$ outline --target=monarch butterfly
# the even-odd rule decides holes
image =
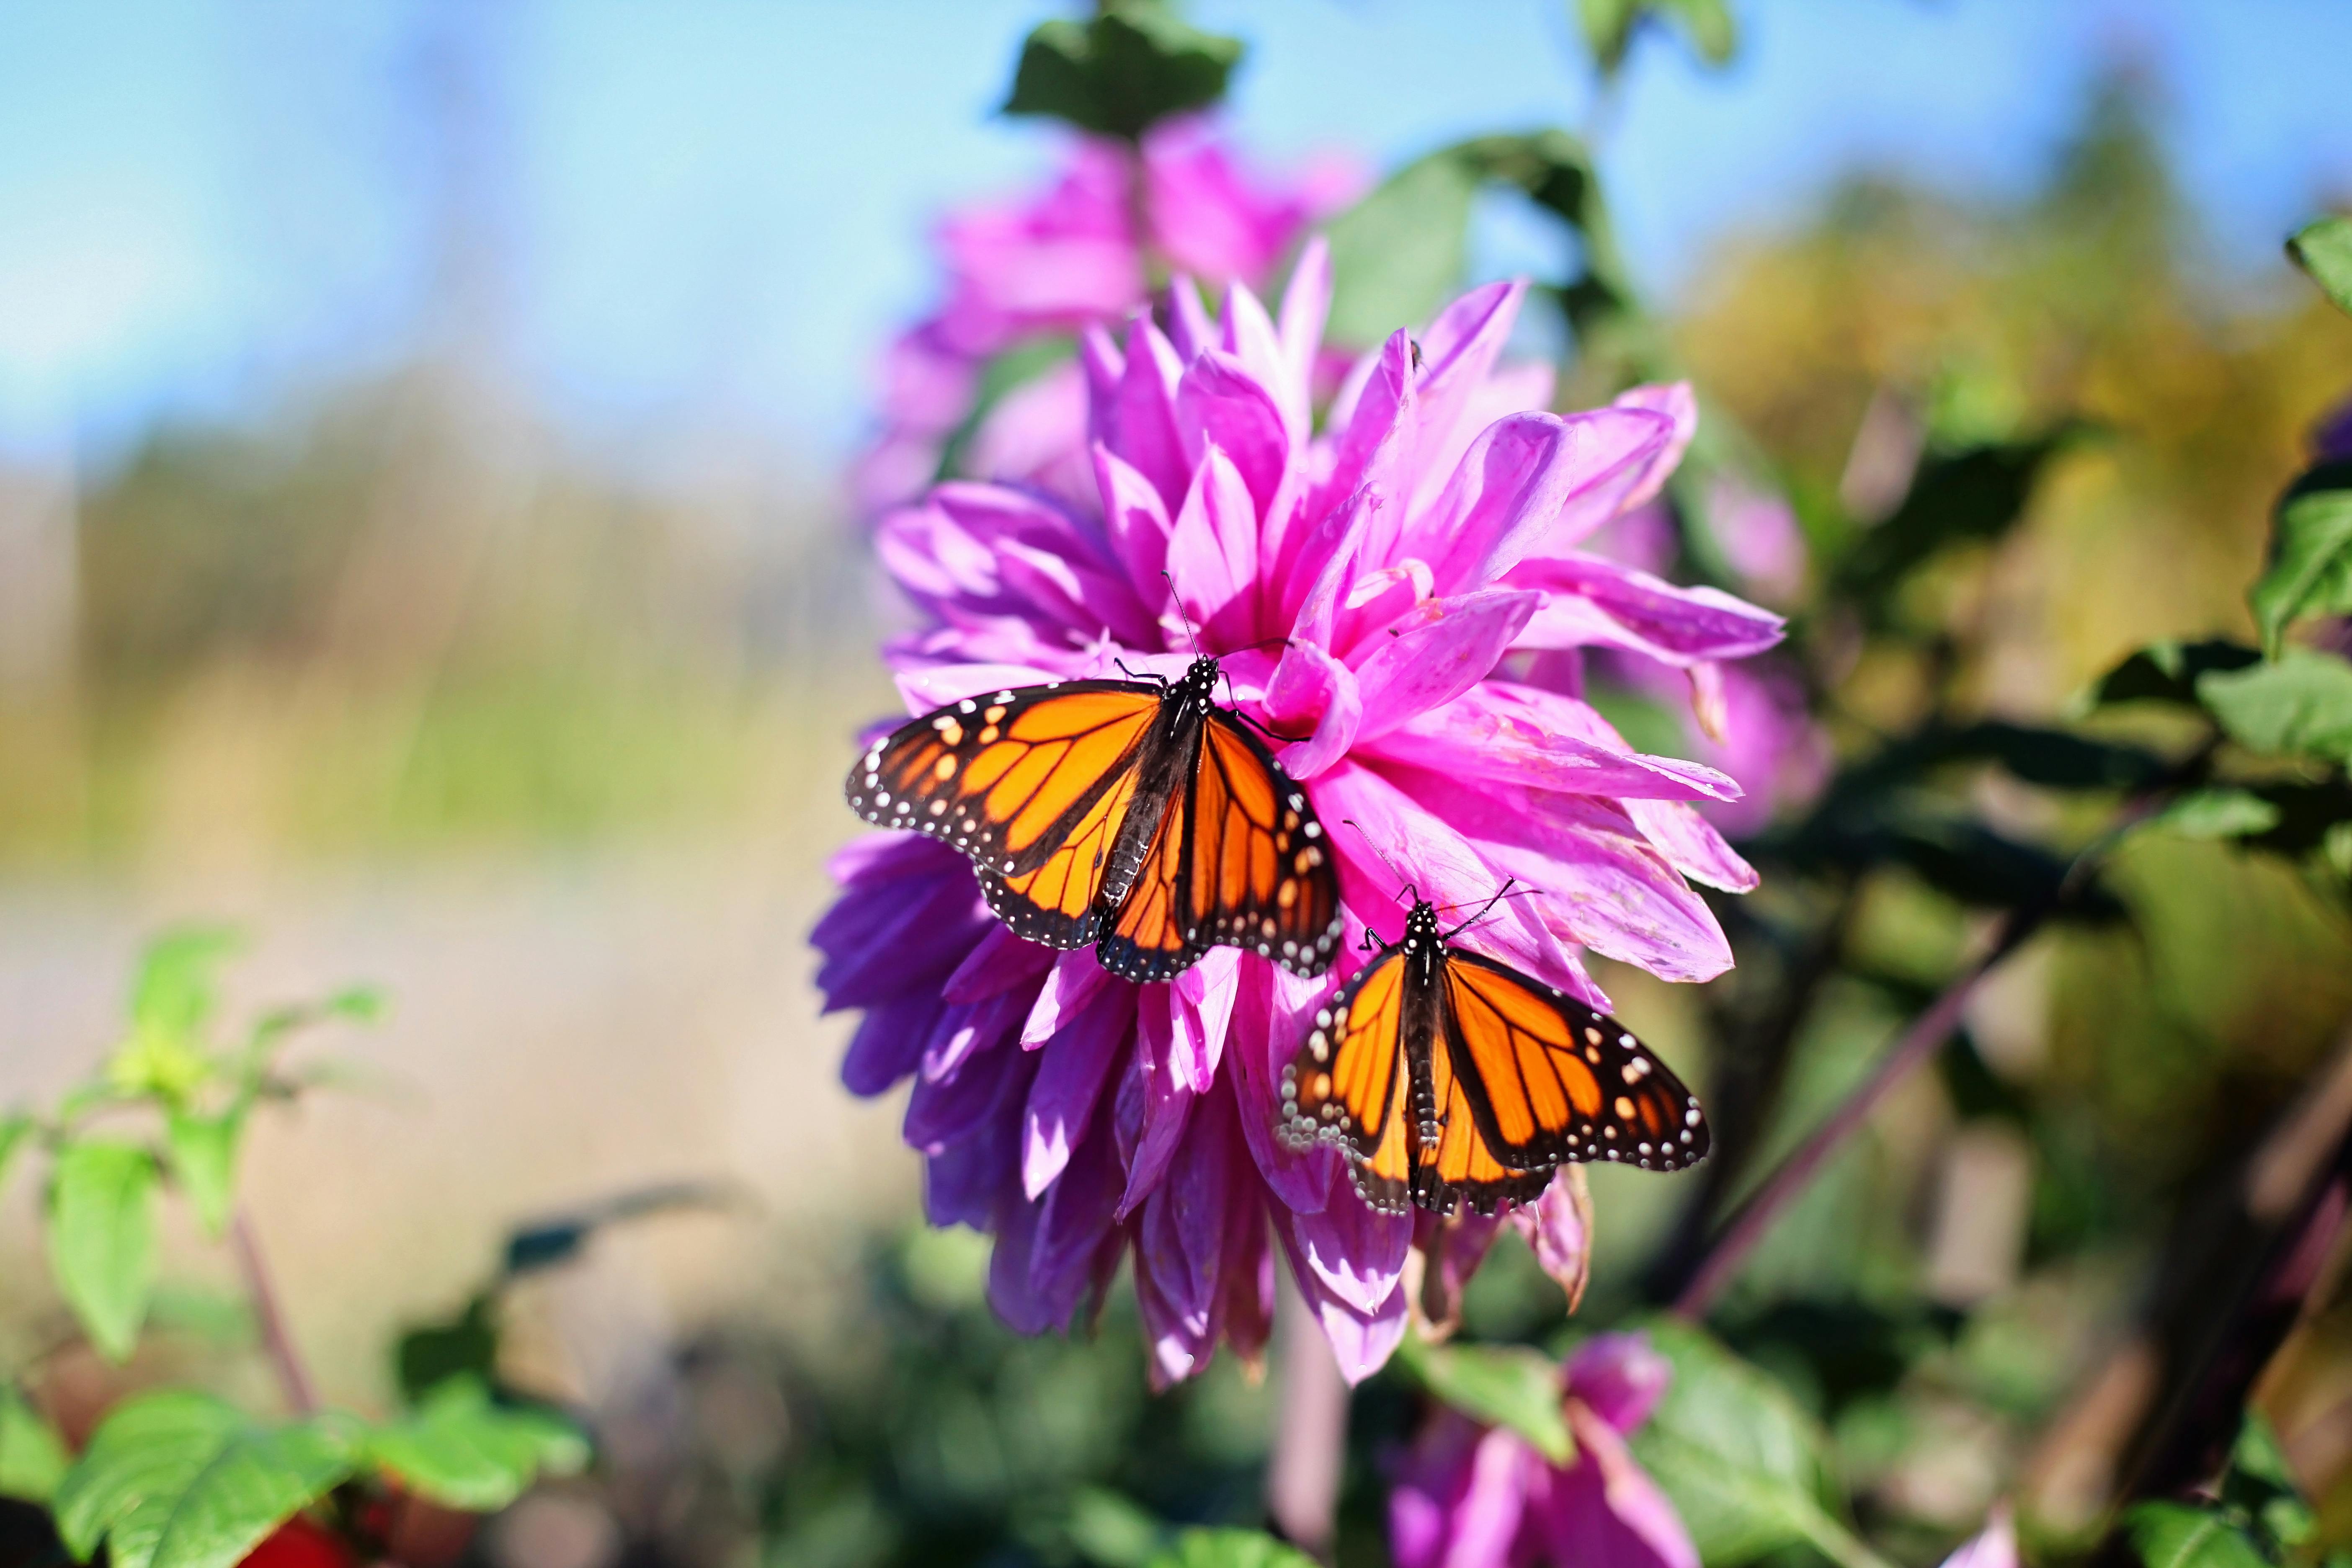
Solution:
[[[1062,950],[1095,944],[1103,968],[1129,981],[1164,981],[1189,967],[1213,945],[1243,947],[1308,977],[1328,970],[1341,929],[1338,881],[1323,830],[1304,792],[1233,712],[1213,701],[1218,660],[1196,657],[1182,679],[1064,680],[963,700],[908,723],[873,746],[852,770],[845,789],[850,805],[870,823],[926,832],[972,858],[988,903],[1017,934]]]
[[[1436,906],[1415,896],[1402,942],[1391,946],[1367,932],[1381,952],[1315,1015],[1310,1032],[1282,1077],[1282,1135],[1295,1149],[1328,1142],[1347,1152],[1357,1189],[1370,1205],[1383,1212],[1404,1213],[1407,1201],[1443,1215],[1465,1203],[1481,1214],[1539,1197],[1561,1161],[1624,1161],[1647,1169],[1677,1170],[1706,1158],[1711,1140],[1697,1101],[1670,1070],[1616,1021],[1500,963],[1451,945],[1476,918],[1442,932]]]

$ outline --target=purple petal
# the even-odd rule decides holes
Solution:
[[[1691,386],[1687,382],[1646,384],[1630,389],[1614,399],[1612,406],[1643,410],[1664,416],[1672,423],[1672,434],[1664,448],[1658,454],[1643,481],[1633,489],[1622,505],[1628,510],[1643,505],[1656,497],[1686,451],[1696,431],[1698,410]]]
[[[1029,1264],[1029,1284],[1056,1325],[1066,1323],[1102,1260],[1103,1252],[1116,1245],[1119,1235],[1115,1214],[1118,1185],[1116,1152],[1108,1128],[1099,1127],[1077,1147],[1068,1167],[1038,1201],[1034,1246]]]
[[[884,893],[869,887],[844,895],[820,921],[810,940],[825,955],[816,983],[826,997],[826,1011],[866,1006],[919,990],[936,989],[958,966],[984,933],[990,919],[966,870],[965,874],[908,879]]]
[[[1121,571],[1104,563],[1076,558],[1008,539],[994,545],[1000,579],[1005,590],[1023,601],[1025,617],[1042,625],[1063,627],[1088,638],[1104,633],[1130,645],[1148,645],[1153,635],[1156,618],[1145,609]]]
[[[1171,278],[1167,287],[1167,314],[1171,341],[1181,362],[1189,366],[1200,354],[1213,348],[1218,340],[1215,325],[1202,299],[1199,289],[1192,277],[1181,273]]]
[[[1760,879],[1754,868],[1729,846],[1721,834],[1692,807],[1680,802],[1649,799],[1625,799],[1622,804],[1652,846],[1686,878],[1727,891],[1743,893],[1755,889]]]
[[[1171,1018],[1174,1028],[1170,1062],[1178,1078],[1196,1093],[1208,1089],[1223,1055],[1236,994],[1238,968],[1242,956],[1238,950],[1222,947],[1213,950],[1170,984]]]
[[[1286,453],[1292,446],[1303,446],[1311,432],[1310,390],[1304,378],[1292,378],[1289,360],[1266,309],[1246,284],[1236,279],[1229,288],[1222,321],[1221,346],[1271,397],[1284,426]]]
[[[1179,432],[1185,438],[1187,456],[1197,466],[1211,447],[1224,450],[1241,476],[1253,503],[1253,519],[1265,516],[1288,462],[1290,442],[1277,399],[1237,358],[1213,349],[1190,361],[1179,387],[1177,403]]]
[[[1053,950],[1017,936],[1001,922],[990,928],[941,986],[940,996],[950,1003],[975,1002],[1038,982],[1052,969],[1057,956]]]
[[[1304,1216],[1294,1215],[1286,1225],[1278,1216],[1275,1228],[1287,1258],[1295,1282],[1323,1331],[1344,1378],[1351,1384],[1362,1382],[1383,1365],[1406,1331],[1409,1316],[1405,1292],[1399,1284],[1371,1312],[1363,1310],[1332,1292],[1305,1258],[1293,1233]]]
[[[1390,1548],[1395,1568],[1517,1568],[1523,1559],[1513,1549],[1520,1536],[1530,1487],[1542,1462],[1531,1447],[1505,1429],[1478,1429],[1453,1411],[1440,1413],[1415,1447],[1391,1498]]]
[[[1540,595],[1506,589],[1486,590],[1422,605],[1390,628],[1390,635],[1357,669],[1364,713],[1358,732],[1358,743],[1370,741],[1427,711],[1451,702],[1487,675],[1540,604]]]
[[[1426,563],[1411,558],[1358,576],[1349,583],[1339,605],[1326,646],[1347,658],[1360,662],[1370,654],[1365,645],[1432,598],[1434,584]],[[1370,517],[1376,521],[1381,509],[1374,495]]]
[[[1349,1182],[1336,1183],[1323,1208],[1318,1213],[1294,1215],[1291,1222],[1297,1253],[1328,1293],[1360,1313],[1370,1314],[1396,1292],[1414,1232],[1411,1216],[1376,1212],[1364,1203]]]
[[[1170,1059],[1174,1047],[1173,1000],[1166,987],[1153,987],[1139,995],[1137,1012],[1137,1045],[1131,1059],[1140,1112],[1127,1164],[1127,1185],[1117,1205],[1119,1218],[1131,1214],[1160,1182],[1181,1141],[1196,1093],[1175,1073]]]
[[[1492,584],[1529,555],[1559,555],[1622,510],[1625,500],[1671,438],[1672,426],[1664,416],[1633,409],[1604,409],[1567,416],[1538,413],[1517,414],[1490,426],[1471,444],[1435,505],[1417,514],[1397,548],[1430,562],[1439,593],[1454,593]]]
[[[1008,1191],[1015,1201],[1019,1199],[1013,1123],[1008,1116],[982,1122],[970,1136],[924,1161],[924,1213],[929,1223],[940,1227],[959,1224],[983,1230],[990,1227]]]
[[[1033,486],[1081,506],[1092,504],[1091,479],[1084,457],[1090,421],[1089,393],[1086,370],[1074,359],[1062,362],[1006,392],[983,416],[966,449],[963,466],[974,476],[984,480]]]
[[[1583,1402],[1616,1432],[1629,1435],[1641,1428],[1672,1384],[1674,1364],[1638,1331],[1601,1334],[1584,1343],[1571,1359],[1565,1371],[1567,1392]]]
[[[1487,284],[1460,296],[1442,311],[1421,338],[1421,367],[1415,378],[1418,411],[1412,440],[1414,467],[1423,477],[1412,489],[1416,496],[1433,480],[1442,485],[1471,439],[1485,426],[1473,423],[1472,409],[1510,334],[1528,285],[1523,279]]]
[[[1590,555],[1523,561],[1508,576],[1514,585],[1543,589],[1547,601],[1522,637],[1523,646],[1547,647],[1601,646],[1625,648],[1681,668],[1701,661],[1744,658],[1777,645],[1785,634],[1783,618],[1711,587],[1678,587],[1636,569]]]
[[[884,1093],[914,1072],[944,1005],[938,994],[919,993],[869,1006],[853,1036],[840,1068],[843,1085],[854,1094],[868,1098]]]
[[[2008,1504],[1995,1505],[1982,1531],[1961,1545],[1946,1559],[1941,1568],[2018,1568],[2019,1555],[2013,1519]]]
[[[1277,331],[1288,376],[1303,394],[1311,387],[1316,359],[1332,298],[1334,279],[1327,240],[1319,234],[1312,236],[1302,248],[1280,301]]]
[[[1742,792],[1735,780],[1702,764],[1632,752],[1585,703],[1563,695],[1510,682],[1487,680],[1474,687],[1448,704],[1409,720],[1374,748],[1379,752],[1467,778],[1482,778],[1528,787],[1619,798],[1738,800]]]
[[[1307,739],[1285,749],[1279,756],[1285,769],[1295,781],[1310,780],[1344,756],[1356,739],[1362,715],[1362,698],[1355,672],[1311,642],[1294,641],[1286,647],[1265,693],[1264,703],[1270,724],[1282,732],[1295,732],[1302,722],[1311,730]]]
[[[1233,1206],[1224,1236],[1216,1325],[1245,1367],[1262,1367],[1265,1348],[1271,1335],[1276,1307],[1276,1276],[1262,1189],[1255,1183],[1255,1169],[1244,1151],[1236,1162],[1234,1178],[1243,1194]]]
[[[924,1081],[937,1081],[951,1075],[976,1052],[1005,1043],[1016,1035],[1021,1021],[1029,1010],[1028,998],[1020,992],[1002,993],[973,1003],[951,1005],[943,1010],[925,1049],[919,1069]]]
[[[1411,338],[1400,330],[1377,353],[1367,356],[1330,409],[1328,426],[1339,434],[1331,446],[1331,468],[1315,489],[1311,509],[1318,517],[1327,515],[1356,492],[1368,487],[1392,502],[1366,539],[1366,559],[1383,563],[1391,560],[1402,529],[1411,477],[1406,471],[1412,455],[1413,430],[1419,416]],[[1303,536],[1293,534],[1296,557],[1284,560],[1285,576],[1295,579],[1321,566],[1324,558],[1306,547]]]
[[[1162,1181],[1144,1205],[1137,1238],[1136,1265],[1139,1274],[1149,1272],[1169,1307],[1180,1317],[1206,1325],[1216,1300],[1226,1231],[1235,1220],[1231,1209],[1251,1194],[1236,1189],[1228,1144],[1237,1137],[1230,1094],[1213,1094],[1198,1100],[1188,1135]]]
[[[1339,1154],[1326,1146],[1300,1153],[1285,1147],[1274,1132],[1279,1120],[1278,1077],[1303,1033],[1303,1018],[1337,989],[1339,975],[1315,981],[1295,976],[1264,962],[1244,964],[1242,992],[1236,1003],[1229,1059],[1243,1131],[1252,1160],[1276,1200],[1291,1212],[1312,1213],[1324,1207],[1339,1173]]]
[[[1513,1209],[1508,1218],[1528,1242],[1542,1270],[1563,1289],[1571,1314],[1579,1308],[1589,1278],[1591,1259],[1592,1206],[1582,1165],[1563,1165],[1536,1204]]]
[[[1413,1212],[1414,1245],[1423,1255],[1423,1264],[1419,1304],[1421,1314],[1437,1338],[1451,1334],[1459,1324],[1464,1292],[1506,1221],[1502,1215],[1481,1215],[1465,1207],[1445,1217],[1417,1209]]]
[[[958,663],[899,673],[893,678],[911,715],[920,716],[952,703],[991,692],[1042,684],[1057,678],[1056,674],[1034,666],[972,662]]]
[[[1216,1328],[1208,1310],[1191,1311],[1170,1299],[1158,1273],[1144,1264],[1147,1241],[1139,1236],[1134,1278],[1137,1303],[1146,1342],[1148,1384],[1154,1393],[1163,1392],[1202,1370],[1213,1355]]]
[[[917,1076],[901,1128],[904,1141],[918,1151],[936,1154],[972,1135],[985,1121],[1013,1118],[1018,1100],[1011,1097],[1014,1084],[1025,1089],[1030,1061],[1023,1052],[982,1048],[960,1064],[957,1070],[935,1079]]]
[[[1171,534],[1167,561],[1177,600],[1189,618],[1213,647],[1236,626],[1248,624],[1255,617],[1258,515],[1239,471],[1222,448],[1212,445],[1197,469]]]
[[[1114,404],[1115,420],[1111,428],[1096,436],[1144,477],[1156,490],[1167,509],[1180,504],[1192,470],[1176,426],[1175,401],[1183,364],[1175,348],[1145,314],[1129,330],[1124,372]]]
[[[1024,1049],[1035,1049],[1067,1026],[1111,979],[1088,949],[1058,954],[1020,1033]]]
[[[1616,1430],[1577,1400],[1570,1399],[1564,1408],[1580,1453],[1572,1468],[1549,1472],[1545,1494],[1532,1511],[1538,1531],[1555,1560],[1597,1568],[1698,1568],[1699,1559],[1673,1506],[1632,1456]]]
[[[1129,991],[1121,988],[1101,991],[1083,1011],[1040,1048],[1037,1072],[1029,1090],[1023,1120],[1022,1172],[1025,1194],[1034,1199],[1067,1167],[1074,1148],[1086,1135],[1097,1102],[1133,1027],[1133,1005]]]
[[[1106,446],[1098,445],[1092,450],[1107,535],[1142,602],[1154,605],[1165,601],[1165,584],[1160,574],[1165,569],[1171,525],[1163,500],[1151,480]]]

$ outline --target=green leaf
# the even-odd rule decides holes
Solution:
[[[262,1426],[216,1398],[188,1391],[167,1391],[134,1398],[116,1409],[59,1484],[55,1503],[58,1526],[64,1542],[85,1562],[103,1541],[113,1568],[230,1568],[298,1510],[316,1501],[352,1472],[356,1449],[345,1423],[326,1419],[279,1426]]]
[[[2284,1552],[2304,1544],[2315,1528],[2317,1521],[2271,1425],[2258,1409],[2249,1407],[2221,1485],[2221,1504],[2252,1520],[2264,1542]]]
[[[2291,647],[2275,661],[2239,671],[2204,674],[2197,682],[2198,695],[2232,739],[2260,753],[2314,756],[2342,765],[2352,765],[2352,665],[2337,655]]]
[[[2092,690],[2087,707],[2093,709],[2130,701],[2153,700],[2190,707],[2200,707],[2196,689],[2196,679],[2210,671],[2226,672],[2243,668],[2261,661],[2259,650],[2222,638],[2186,644],[2169,640],[2153,643],[2133,653],[2104,675]]]
[[[1665,1320],[1649,1326],[1652,1342],[1675,1365],[1675,1378],[1649,1423],[1631,1438],[1631,1447],[1675,1506],[1703,1561],[1712,1568],[1732,1568],[1792,1546],[1810,1545],[1842,1568],[1887,1568],[1832,1511],[1824,1435],[1780,1384],[1697,1329]]]
[[[2242,838],[2268,833],[2280,825],[2282,813],[2275,804],[2247,789],[2215,788],[2188,792],[2155,818],[2157,824],[2184,837],[2203,839]]]
[[[1328,226],[1326,232],[1335,283],[1326,334],[1334,342],[1364,348],[1378,344],[1399,328],[1418,331],[1454,292],[1465,269],[1467,224],[1479,181],[1476,171],[1450,147],[1405,165]]]
[[[1907,494],[1893,514],[1863,534],[1837,567],[1838,586],[1845,596],[1864,605],[1878,605],[1905,576],[1945,550],[1965,542],[1993,541],[2004,535],[2021,515],[2045,464],[2076,437],[2073,428],[2063,428],[2032,439],[1979,446],[1931,457],[1921,463]]]
[[[209,1234],[217,1237],[225,1231],[234,1202],[236,1162],[247,1110],[240,1104],[225,1112],[211,1116],[175,1110],[167,1119],[167,1140],[173,1174]]]
[[[494,1295],[487,1291],[472,1298],[455,1320],[414,1328],[400,1337],[395,1351],[395,1375],[404,1396],[413,1403],[421,1401],[431,1390],[464,1374],[486,1382],[491,1379],[498,1356],[499,1336]]]
[[[588,1443],[571,1424],[542,1411],[495,1405],[479,1379],[460,1376],[432,1391],[411,1415],[372,1435],[366,1454],[420,1496],[447,1507],[476,1512],[494,1511],[512,1502],[541,1473],[571,1474],[583,1468],[588,1458]]]
[[[2280,502],[2274,518],[2269,565],[2248,595],[2267,655],[2277,657],[2286,627],[2304,616],[2352,614],[2352,460],[2320,464],[2299,478]]]
[[[1097,16],[1086,22],[1053,20],[1034,28],[1024,43],[1003,113],[1058,118],[1087,131],[1134,141],[1162,119],[1220,102],[1244,49],[1238,39],[1193,28],[1157,0],[1107,0]]]
[[[1171,1549],[1154,1559],[1150,1568],[1314,1568],[1313,1560],[1294,1548],[1263,1532],[1232,1528],[1185,1530]]]
[[[2286,247],[2289,257],[2313,279],[2339,309],[2352,314],[2352,218],[2333,216],[2312,223],[2287,241]]]
[[[1399,1346],[1398,1360],[1433,1397],[1486,1425],[1506,1427],[1520,1435],[1554,1463],[1566,1464],[1576,1451],[1562,1412],[1563,1389],[1558,1363],[1529,1348],[1511,1346],[1460,1345],[1432,1346],[1409,1333]]]
[[[2174,1502],[2148,1502],[2131,1509],[2124,1516],[2125,1528],[2147,1568],[2268,1568],[2266,1561],[2252,1542],[2221,1513]]]
[[[1641,24],[1653,18],[1670,22],[1709,65],[1720,65],[1728,60],[1737,47],[1736,25],[1722,0],[1576,0],[1575,16],[1587,43],[1604,75],[1619,71]]]
[[[44,1418],[13,1388],[0,1389],[0,1496],[47,1505],[50,1501],[69,1460],[64,1444]]]
[[[1084,1561],[1106,1568],[1145,1568],[1160,1556],[1170,1531],[1159,1518],[1121,1493],[1098,1486],[1085,1486],[1073,1493],[1063,1531]]]
[[[0,1117],[0,1186],[4,1186],[16,1153],[27,1141],[37,1126],[30,1116],[21,1113],[13,1113]]]
[[[242,940],[235,931],[219,927],[185,927],[163,934],[145,950],[134,982],[131,1006],[132,1022],[139,1031],[182,1037],[192,1035],[208,1019],[216,1003],[216,971],[221,962],[236,949]]]
[[[360,985],[347,988],[330,996],[322,1005],[322,1011],[326,1016],[364,1024],[380,1022],[389,1011],[388,999],[381,988],[369,985]]]
[[[57,1157],[48,1205],[48,1251],[59,1289],[100,1351],[112,1361],[124,1361],[133,1348],[152,1287],[154,1266],[153,1198],[159,1176],[152,1154],[139,1144],[100,1139],[80,1139],[67,1145]]]

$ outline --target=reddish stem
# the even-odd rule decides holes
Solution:
[[[280,1384],[286,1402],[295,1415],[308,1416],[319,1408],[315,1388],[293,1341],[247,1213],[239,1208],[231,1222],[230,1241],[255,1310],[265,1351]]]

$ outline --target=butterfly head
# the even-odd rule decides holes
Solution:
[[[1417,900],[1409,914],[1405,927],[1402,944],[1408,952],[1417,955],[1433,954],[1442,947],[1443,940],[1437,907],[1427,900]]]
[[[1219,659],[1209,656],[1201,656],[1194,658],[1181,681],[1171,688],[1170,695],[1200,705],[1213,701],[1220,671]]]

